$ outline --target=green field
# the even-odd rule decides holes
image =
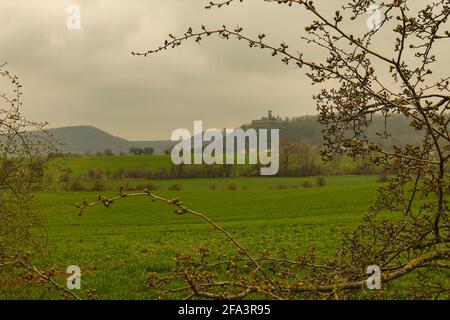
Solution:
[[[67,265],[79,265],[83,273],[82,284],[86,287],[95,288],[99,298],[116,299],[141,299],[152,298],[154,293],[144,287],[147,272],[167,272],[173,265],[175,256],[180,253],[194,253],[200,247],[207,247],[218,253],[231,253],[235,250],[222,235],[197,218],[188,215],[178,216],[173,212],[173,208],[144,199],[129,199],[117,203],[111,208],[98,207],[88,210],[84,216],[79,216],[74,204],[84,197],[96,198],[97,193],[75,192],[38,193],[47,219],[51,253],[49,259],[63,282]],[[331,176],[326,178],[326,187],[301,188],[304,181],[314,182],[314,178],[263,178],[171,180],[158,181],[162,189],[157,193],[170,198],[179,197],[190,207],[204,213],[228,229],[253,252],[257,253],[260,248],[267,247],[276,251],[285,247],[295,257],[298,251],[315,246],[320,254],[325,256],[338,246],[343,231],[347,230],[357,223],[375,195],[376,177],[366,176]],[[40,290],[28,289],[28,297],[39,298]],[[181,186],[181,191],[168,191],[166,187],[175,183]],[[240,187],[235,191],[228,190],[227,185],[233,181]],[[23,288],[8,291],[8,295],[23,294]],[[211,185],[216,185],[216,189],[211,191]]]
[[[87,176],[90,169],[100,169],[106,173],[114,173],[119,170],[138,169],[144,171],[162,169],[162,168],[169,169],[172,165],[170,155],[143,155],[141,156],[102,156],[104,157],[92,156],[72,157],[64,160],[64,166],[71,169],[74,175]],[[314,161],[324,174],[335,174],[350,173],[358,168],[358,165],[350,159],[345,157],[338,158],[328,163],[323,163],[318,155]],[[236,173],[246,168],[250,167],[250,165],[239,165],[234,167]],[[290,159],[290,166],[295,163],[295,159]]]
[[[197,254],[200,247],[208,247],[213,254],[235,254],[235,249],[224,236],[202,220],[190,215],[175,215],[173,207],[151,201],[147,198],[130,198],[117,202],[109,209],[102,206],[88,209],[83,216],[79,216],[75,204],[86,198],[95,200],[100,192],[64,192],[61,183],[55,183],[52,187],[53,191],[40,192],[36,194],[42,205],[42,213],[46,220],[45,231],[48,237],[48,253],[34,258],[36,265],[54,268],[58,282],[65,285],[66,269],[69,265],[77,265],[82,269],[82,289],[92,288],[96,290],[96,297],[100,299],[150,299],[158,297],[144,285],[149,272],[168,273],[174,265],[174,258],[180,254]],[[168,198],[181,198],[188,207],[205,214],[227,229],[254,254],[264,248],[276,253],[286,249],[290,258],[295,259],[299,252],[315,247],[320,258],[330,256],[340,244],[344,232],[349,231],[362,221],[362,217],[376,196],[376,189],[380,186],[377,176],[325,176],[325,187],[317,186],[317,177],[285,178],[275,177],[160,180],[156,181],[140,180],[105,180],[106,190],[103,195],[114,196],[121,185],[127,185],[136,189],[150,184],[155,187],[155,193]],[[91,167],[114,171],[120,168],[154,168],[168,165],[168,156],[137,157],[86,157],[70,159],[68,163],[75,175],[84,176],[83,183],[92,184],[85,175]],[[18,283],[8,288],[0,288],[0,297],[9,299],[24,298],[39,299],[43,297],[43,289],[38,285],[22,285]],[[170,191],[175,184],[180,191]],[[79,294],[86,298],[84,289]]]
[[[76,174],[86,175],[89,169],[95,169],[100,168],[105,171],[109,171],[113,172],[119,169],[136,168],[148,170],[162,168],[170,166],[170,156],[166,155],[154,155],[148,156],[126,156],[98,157],[94,156],[84,157],[69,158],[66,165],[73,170]]]

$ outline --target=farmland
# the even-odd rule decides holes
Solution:
[[[158,272],[169,271],[177,254],[196,252],[199,247],[207,247],[216,252],[229,252],[234,250],[221,234],[216,232],[208,225],[194,217],[174,215],[172,208],[143,199],[130,199],[116,203],[110,210],[103,207],[92,208],[80,217],[74,205],[84,197],[96,198],[97,192],[42,192],[37,194],[43,206],[51,248],[48,258],[63,277],[65,269],[70,265],[79,265],[83,271],[83,284],[96,289],[98,297],[111,299],[118,298],[139,299],[152,297],[152,293],[144,287],[146,275],[149,271]],[[229,230],[245,244],[251,251],[256,252],[261,248],[268,247],[275,250],[285,248],[294,256],[297,251],[315,246],[319,252],[328,253],[337,245],[342,232],[359,221],[369,201],[373,199],[376,186],[375,177],[359,176],[343,176],[339,177],[327,177],[327,185],[322,188],[317,187],[305,188],[301,185],[309,179],[312,183],[314,178],[265,178],[166,180],[157,182],[160,186],[159,194],[168,197],[179,197],[189,206],[203,212]],[[180,185],[181,191],[167,191],[168,187],[175,183]],[[8,291],[8,295],[23,295],[21,288]],[[28,289],[27,294],[38,298],[41,292]],[[228,185],[233,182],[238,185],[237,190],[229,190]]]
[[[67,165],[77,174],[86,175],[89,169],[96,168],[100,168],[105,171],[115,171],[121,168],[131,168],[154,169],[170,166],[170,156],[166,155],[153,155],[151,156],[125,156],[103,157],[98,157],[94,156],[71,158],[67,161]]]
[[[95,297],[103,299],[145,299],[158,298],[153,292],[144,286],[148,272],[167,273],[173,266],[175,257],[180,254],[197,254],[199,247],[208,248],[215,254],[232,254],[236,250],[224,237],[203,221],[190,215],[176,215],[172,207],[152,202],[147,198],[132,198],[117,202],[110,208],[96,207],[88,209],[81,217],[74,205],[84,198],[96,199],[99,193],[90,191],[74,192],[63,191],[56,183],[53,191],[43,191],[35,193],[42,205],[42,212],[46,220],[45,231],[48,236],[48,254],[34,258],[43,265],[50,263],[61,283],[65,282],[67,265],[77,265],[82,269],[82,289],[95,288]],[[252,252],[256,253],[263,248],[276,253],[285,248],[291,258],[295,258],[300,251],[315,247],[320,257],[330,256],[339,245],[343,232],[350,230],[362,220],[362,216],[376,196],[376,189],[380,184],[375,176],[325,176],[325,185],[318,186],[316,177],[299,177],[295,178],[269,177],[207,179],[169,179],[156,181],[136,180],[107,180],[104,196],[113,196],[124,182],[130,186],[153,184],[156,194],[169,198],[181,198],[188,207],[202,212],[227,229]],[[76,174],[84,176],[89,168],[96,167],[114,171],[125,166],[154,168],[167,161],[167,156],[135,157],[134,163],[126,160],[134,157],[71,159],[68,164]],[[41,298],[43,289],[38,286],[17,286],[0,291],[0,295],[6,298]],[[153,160],[157,163],[150,164],[142,159]]]

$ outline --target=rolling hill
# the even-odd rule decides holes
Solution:
[[[393,146],[403,146],[407,144],[420,145],[423,138],[423,133],[415,130],[409,125],[410,120],[403,117],[394,115],[389,117],[386,121],[384,117],[378,116],[374,116],[366,132],[369,140],[380,145],[387,150],[391,150]],[[304,140],[316,146],[321,146],[323,142],[322,132],[322,128],[320,124],[317,120],[317,116],[303,116],[282,120],[278,117],[271,121],[264,118],[242,126],[243,129],[252,128],[258,129],[263,128],[271,129],[276,128],[280,129],[280,139],[297,140]]]
[[[93,126],[71,126],[69,127],[54,128],[46,130],[53,136],[53,138],[61,144],[60,150],[65,153],[84,153],[88,151],[94,153],[98,151],[102,151],[106,149],[110,149],[114,152],[118,152],[122,151],[127,152],[132,147],[150,147],[154,148],[155,152],[161,154],[174,143],[170,141],[130,141],[110,134]]]
[[[88,152],[93,153],[110,149],[117,154],[119,151],[128,152],[131,147],[152,147],[156,154],[162,154],[176,143],[171,141],[132,141],[112,135],[104,131],[92,126],[71,126],[51,129],[47,130],[55,139],[61,143],[61,151],[65,153],[80,154]],[[315,116],[303,116],[284,120],[277,118],[277,121],[254,121],[250,124],[243,125],[242,129],[255,128],[280,129],[280,139],[303,140],[319,147],[322,145],[322,129]],[[387,149],[391,149],[393,145],[401,146],[407,144],[419,144],[423,136],[418,132],[413,130],[409,125],[407,120],[403,118],[394,116],[390,118],[386,125],[386,131],[389,135],[389,139],[382,138],[382,134],[385,130],[385,123],[384,118],[378,117],[374,117],[373,121],[368,130],[368,136],[371,141],[379,143]]]

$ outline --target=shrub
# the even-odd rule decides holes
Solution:
[[[238,185],[236,182],[233,182],[229,183],[227,187],[229,189],[227,190],[233,191],[237,190],[239,186]]]
[[[326,181],[324,177],[322,176],[318,176],[320,177],[317,177],[316,181],[316,185],[319,187],[322,187],[326,185]]]
[[[91,189],[91,191],[104,191],[108,188],[107,187],[103,181],[101,180],[96,180],[93,185]]]
[[[101,179],[103,178],[105,173],[104,172],[102,169],[97,169],[99,168],[94,169],[90,168],[88,171],[88,176],[89,178],[94,180],[95,179]]]
[[[174,185],[170,185],[168,189],[168,190],[173,191],[179,191],[181,190],[181,186],[178,184],[172,184]]]
[[[311,182],[310,181],[307,181],[303,182],[302,186],[305,188],[311,188],[313,186]]]
[[[82,181],[80,181],[82,180],[77,178],[77,179],[70,181],[65,185],[65,190],[68,191],[74,191],[76,192],[85,191],[86,189]]]
[[[72,171],[70,168],[65,168],[67,169],[60,170],[62,171],[59,177],[58,181],[61,182],[69,182],[69,181],[71,178],[73,172]]]
[[[122,179],[126,177],[126,173],[125,169],[121,168],[120,167],[117,171],[112,174],[112,178],[115,179]]]
[[[134,168],[136,169],[131,169],[126,171],[125,176],[126,178],[131,179],[144,179],[146,176],[146,172],[144,169],[140,168]]]
[[[111,170],[107,170],[106,169],[105,174],[106,179],[111,179],[113,178],[113,174],[112,174]]]

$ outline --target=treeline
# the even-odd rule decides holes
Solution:
[[[242,165],[220,164],[211,165],[201,164],[191,164],[173,165],[168,157],[166,166],[155,168],[145,168],[141,167],[127,168],[119,168],[115,170],[105,170],[101,168],[90,168],[84,173],[75,173],[68,169],[58,178],[58,181],[66,183],[76,178],[81,177],[94,181],[107,179],[108,180],[124,180],[128,179],[137,180],[189,179],[196,178],[220,178],[243,177],[255,177],[260,176],[261,169],[261,165],[257,164],[253,165],[248,164]],[[279,170],[276,176],[281,177],[295,177],[329,175],[366,174],[381,174],[381,171],[367,166],[363,161],[353,161],[348,158],[342,157],[338,157],[332,161],[325,163],[322,161],[319,153],[316,147],[304,141],[299,141],[281,140],[280,145]]]
[[[147,155],[152,155],[156,152],[155,151],[153,147],[130,147],[127,152],[123,151],[115,152],[111,149],[107,148],[102,151],[91,152],[90,150],[85,151],[83,154],[79,154],[73,153],[66,154],[66,156],[72,157],[91,156],[127,156],[132,155],[136,156]],[[168,153],[167,151],[166,154]]]

